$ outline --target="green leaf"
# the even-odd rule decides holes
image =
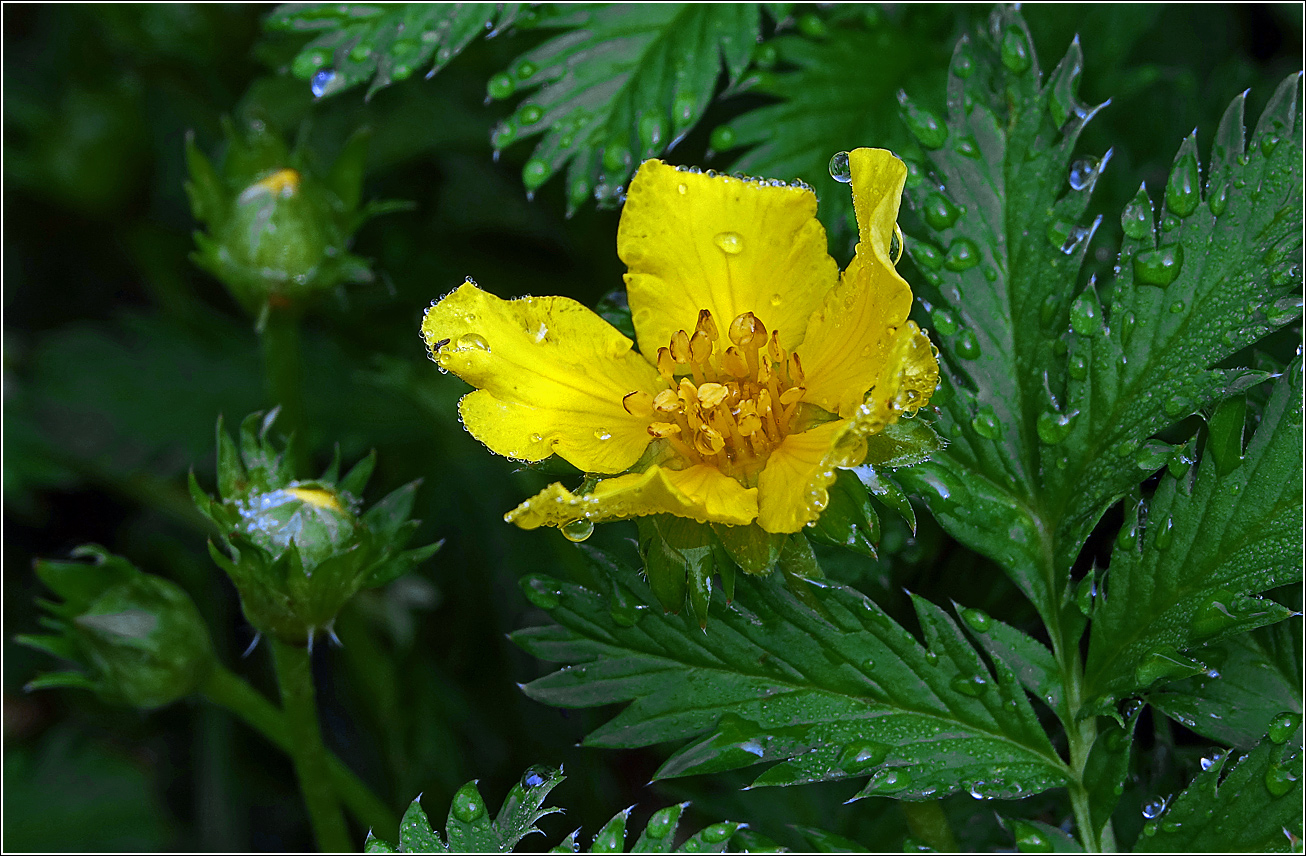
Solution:
[[[405,3],[384,5],[325,3],[281,4],[264,22],[268,31],[322,32],[302,48],[291,64],[292,73],[301,80],[310,81],[315,96],[329,96],[371,80],[366,97],[391,83],[405,79],[429,64],[428,78],[437,73],[479,35],[506,28],[517,18],[522,3],[460,3],[438,4]]]
[[[401,821],[398,849],[369,832],[365,848],[367,853],[509,853],[526,836],[541,831],[534,825],[544,816],[563,812],[561,808],[543,806],[551,791],[565,779],[560,770],[534,765],[527,770],[508,795],[495,818],[491,820],[475,782],[466,783],[454,796],[447,822],[447,842],[431,825],[420,805],[420,797],[412,802]],[[687,802],[665,808],[652,814],[630,852],[653,853],[681,852],[685,853],[724,852],[735,832],[743,828],[743,824],[724,822],[708,826],[673,849],[675,834]],[[628,818],[632,807],[616,814],[595,836],[590,852],[624,852]],[[578,853],[577,839],[580,830],[575,830],[549,852]]]
[[[539,26],[568,30],[516,59],[507,75],[519,91],[529,91],[512,116],[498,127],[491,138],[496,150],[517,140],[541,136],[523,170],[523,181],[531,192],[569,165],[567,180],[568,207],[571,212],[592,195],[601,202],[615,202],[636,165],[675,146],[700,118],[712,98],[723,63],[729,84],[738,80],[748,63],[761,25],[757,4],[657,4],[593,4],[559,7],[553,15],[541,18]]]
[[[1134,850],[1144,852],[1296,852],[1302,835],[1302,759],[1299,746],[1280,745],[1266,739],[1240,760],[1232,761],[1227,751],[1203,760],[1203,770],[1159,818],[1147,822]]]
[[[1082,846],[1072,837],[1060,829],[1040,821],[1018,818],[1002,818],[1002,822],[1013,834],[1018,851],[1024,853],[1068,852],[1084,852]]]
[[[1281,622],[1212,645],[1202,650],[1202,658],[1211,665],[1214,674],[1204,674],[1167,685],[1164,691],[1148,694],[1148,702],[1174,720],[1203,736],[1243,750],[1252,749],[1274,721],[1286,712],[1300,716],[1302,712],[1301,665],[1291,641],[1291,622]]]
[[[1210,450],[1190,472],[1178,478],[1165,473],[1146,511],[1143,538],[1117,545],[1113,553],[1104,597],[1099,599],[1092,626],[1085,677],[1086,697],[1103,703],[1145,689],[1157,680],[1183,678],[1206,670],[1210,666],[1190,660],[1183,652],[1206,657],[1196,646],[1286,618],[1292,611],[1274,601],[1251,596],[1301,579],[1302,475],[1301,457],[1302,365],[1299,357],[1276,383],[1260,423],[1249,443],[1241,466],[1223,477]]]
[[[999,662],[991,673],[954,622],[931,603],[913,599],[928,649],[861,594],[819,579],[805,582],[820,613],[788,589],[778,574],[767,577],[741,576],[733,604],[713,603],[711,631],[705,634],[687,620],[647,610],[628,628],[610,622],[608,599],[585,588],[551,580],[552,615],[563,627],[530,628],[511,637],[535,657],[575,664],[524,686],[529,697],[564,708],[631,702],[619,715],[587,736],[585,745],[628,748],[689,739],[658,771],[656,779],[773,763],[753,781],[754,787],[871,776],[858,797],[878,795],[907,799],[936,798],[961,789],[983,796],[1024,796],[1065,782],[1064,768],[1037,721],[1014,675]],[[651,604],[650,591],[631,572],[622,584]]]
[[[1261,126],[1278,128],[1279,143],[1242,152],[1241,98],[1218,131],[1212,188],[1228,187],[1214,211],[1191,178],[1197,162],[1191,140],[1180,150],[1159,234],[1161,245],[1177,247],[1169,286],[1152,285],[1161,258],[1146,197],[1126,210],[1128,229],[1118,279],[1107,288],[1076,286],[1097,222],[1084,222],[1091,190],[1110,156],[1074,158],[1076,139],[1097,110],[1078,102],[1075,92],[1083,61],[1077,40],[1045,80],[1020,13],[1005,7],[994,11],[987,31],[958,45],[949,75],[946,120],[941,120],[904,97],[904,120],[927,153],[928,166],[911,166],[906,195],[918,227],[908,226],[907,250],[927,281],[920,290],[941,344],[940,432],[951,444],[930,461],[899,474],[904,485],[922,495],[949,535],[1000,563],[1049,624],[1057,625],[1070,568],[1103,512],[1173,454],[1136,461],[1142,442],[1158,431],[1267,377],[1262,371],[1211,368],[1298,314],[1301,272],[1286,260],[1301,255],[1300,142],[1289,134],[1297,125],[1295,76],[1276,92]]]
[[[873,559],[880,539],[880,526],[878,517],[871,504],[868,491],[853,472],[839,469],[834,483],[830,486],[828,504],[814,525],[807,533],[813,540],[836,546],[842,546]]]
[[[734,163],[732,168],[751,174],[802,180],[814,188],[820,201],[820,215],[834,246],[850,252],[857,235],[849,193],[830,176],[829,165],[832,155],[861,146],[876,146],[903,152],[913,144],[896,118],[895,90],[905,85],[936,92],[940,85],[937,69],[944,65],[948,32],[912,9],[897,17],[879,16],[878,24],[838,26],[820,41],[797,34],[779,37],[764,45],[793,70],[756,72],[741,81],[739,92],[776,97],[780,102],[749,111],[728,123],[728,137],[734,146],[749,147]]]

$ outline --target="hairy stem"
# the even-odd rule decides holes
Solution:
[[[220,665],[205,681],[200,689],[205,698],[214,704],[231,712],[288,754],[292,753],[292,744],[283,714],[273,703],[242,679]],[[329,752],[327,758],[331,783],[347,810],[363,825],[375,830],[396,830],[400,819],[342,762]]]
[[[284,643],[274,638],[271,643],[292,755],[301,791],[308,809],[319,849],[326,852],[341,852],[353,849],[336,794],[331,784],[327,750],[323,743],[318,720],[310,657],[307,648]]]

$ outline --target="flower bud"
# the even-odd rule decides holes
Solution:
[[[196,606],[187,593],[170,580],[143,573],[132,564],[96,545],[86,545],[73,552],[74,557],[91,556],[94,563],[37,561],[34,571],[64,602],[44,604],[52,616],[44,623],[57,634],[19,637],[18,641],[79,664],[84,671],[46,674],[29,683],[29,688],[77,686],[94,690],[107,700],[146,709],[164,706],[193,692],[215,664],[210,636]]]
[[[374,278],[366,261],[346,251],[354,231],[371,216],[406,206],[402,203],[373,203],[360,208],[359,201],[367,142],[366,132],[353,135],[328,175],[320,175],[305,167],[298,152],[289,152],[284,143],[255,121],[242,137],[229,120],[223,124],[228,146],[221,175],[197,148],[192,135],[187,141],[187,159],[190,175],[186,187],[194,216],[207,227],[207,232],[196,232],[196,262],[217,277],[252,314],[260,314],[267,306],[299,306],[314,295],[346,282],[368,282]]]
[[[360,589],[383,585],[402,575],[435,552],[439,543],[404,551],[419,523],[409,519],[417,481],[400,488],[360,515],[360,496],[375,463],[371,455],[340,479],[338,458],[318,480],[304,481],[294,479],[285,451],[278,451],[267,436],[276,414],[275,410],[264,420],[261,413],[248,416],[241,425],[239,448],[218,422],[218,498],[209,497],[191,476],[191,492],[200,510],[219,527],[221,547],[210,543],[210,555],[235,583],[247,618],[256,629],[289,644],[310,644],[318,630],[329,630],[341,608]]]

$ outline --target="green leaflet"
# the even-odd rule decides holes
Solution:
[[[1240,760],[1230,761],[1230,752],[1218,752],[1202,760],[1203,769],[1160,817],[1148,821],[1133,849],[1138,852],[1297,852],[1302,834],[1302,760],[1300,746],[1266,739]]]
[[[634,747],[690,738],[657,772],[657,779],[773,763],[752,784],[777,785],[870,776],[860,794],[922,800],[965,789],[978,797],[1015,797],[1063,784],[1064,771],[1015,677],[1000,661],[992,674],[954,622],[929,602],[914,599],[928,649],[858,592],[820,580],[807,581],[818,612],[789,591],[779,578],[742,576],[730,606],[714,601],[709,631],[705,635],[691,619],[645,608],[631,626],[613,626],[608,599],[585,588],[552,580],[553,616],[561,625],[521,630],[511,638],[535,657],[571,664],[523,687],[532,698],[565,708],[631,702],[619,715],[587,736],[588,746]],[[623,584],[651,606],[652,594],[633,571],[621,570]]]
[[[1202,658],[1211,665],[1214,675],[1205,674],[1166,685],[1164,691],[1148,694],[1149,703],[1186,727],[1208,738],[1242,749],[1251,749],[1274,721],[1286,712],[1300,716],[1302,663],[1292,639],[1292,622],[1280,622],[1202,649]]]
[[[1286,618],[1292,611],[1274,601],[1252,596],[1271,588],[1301,580],[1302,472],[1301,463],[1302,365],[1299,357],[1278,381],[1239,467],[1221,476],[1214,456],[1208,453],[1192,470],[1177,477],[1166,474],[1145,509],[1142,537],[1128,525],[1113,554],[1105,592],[1095,611],[1085,674],[1086,697],[1102,703],[1146,689],[1157,681],[1188,677],[1210,668],[1196,646]]]
[[[1075,141],[1096,110],[1080,103],[1075,95],[1083,61],[1077,41],[1045,80],[1018,12],[996,10],[986,33],[958,45],[949,75],[947,119],[943,121],[904,98],[904,120],[927,153],[929,167],[913,168],[906,194],[919,223],[907,241],[907,251],[930,284],[921,289],[944,358],[941,433],[952,444],[929,463],[901,475],[905,486],[922,494],[949,534],[1001,564],[1049,622],[1059,623],[1066,572],[1104,511],[1150,472],[1172,460],[1171,450],[1142,442],[1156,432],[1268,376],[1260,371],[1210,368],[1300,313],[1301,270],[1289,261],[1300,255],[1300,143],[1295,139],[1297,77],[1279,87],[1244,158],[1239,98],[1218,131],[1211,192],[1203,195],[1192,141],[1181,149],[1166,195],[1166,210],[1156,239],[1145,195],[1126,209],[1126,235],[1118,281],[1100,290],[1092,283],[1076,296],[1077,279],[1096,224],[1082,222],[1096,178],[1110,156],[1074,158]]]
[[[931,20],[922,10],[907,7],[891,20],[876,7],[862,7],[860,24],[833,27],[822,40],[796,34],[781,36],[762,46],[782,62],[796,66],[792,71],[759,71],[742,80],[739,91],[776,97],[781,101],[744,113],[725,126],[733,146],[748,147],[732,166],[746,173],[788,179],[799,178],[814,187],[820,201],[820,216],[838,253],[850,252],[857,235],[849,193],[830,176],[829,161],[834,154],[861,146],[876,146],[904,153],[913,143],[896,119],[895,90],[904,86],[937,92],[943,83],[937,70],[944,65],[951,21]],[[804,133],[775,133],[778,128],[804,128]]]
[[[560,807],[542,807],[550,792],[565,779],[560,770],[535,765],[526,770],[520,781],[514,785],[496,816],[492,820],[475,782],[466,783],[454,796],[448,816],[445,836],[434,830],[420,805],[420,797],[411,803],[401,822],[397,848],[369,832],[365,848],[367,853],[509,853],[525,836],[542,832],[534,824],[547,815],[564,812]],[[689,803],[680,803],[657,811],[649,819],[630,852],[653,853],[679,852],[688,853],[723,852],[743,824],[724,822],[708,826],[673,849],[675,835],[682,813]],[[628,818],[633,807],[617,813],[595,836],[589,852],[624,852]],[[565,838],[549,852],[578,852],[577,829]]]
[[[540,26],[568,30],[516,59],[507,74],[515,91],[529,91],[512,116],[497,128],[491,140],[496,150],[522,139],[541,137],[523,170],[523,180],[530,193],[566,167],[568,210],[573,211],[592,196],[602,204],[619,201],[625,184],[638,164],[673,147],[697,122],[712,99],[723,62],[729,83],[737,81],[749,62],[762,20],[755,4],[658,4],[593,4],[563,7],[540,21]]]
[[[325,31],[302,48],[290,68],[295,76],[310,83],[314,95],[322,98],[370,81],[367,96],[429,65],[428,78],[443,68],[479,34],[493,34],[517,20],[522,3],[460,3],[432,4],[410,3],[384,5],[325,3],[280,5],[264,22],[269,31],[306,32]]]

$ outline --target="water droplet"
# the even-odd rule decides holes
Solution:
[[[852,179],[849,157],[849,153],[845,151],[841,151],[834,154],[831,158],[829,164],[829,172],[832,178],[841,183],[850,183]]]
[[[1276,764],[1268,768],[1265,774],[1264,780],[1267,790],[1275,797],[1282,797],[1291,791],[1298,778],[1297,772]]]
[[[722,822],[707,827],[701,831],[700,836],[701,840],[709,844],[719,844],[730,838],[738,828],[736,824],[728,822]]]
[[[1165,443],[1157,441],[1150,441],[1134,454],[1134,461],[1138,468],[1152,473],[1166,464],[1173,453],[1173,447]]]
[[[1291,711],[1286,711],[1274,717],[1269,724],[1267,734],[1270,741],[1276,744],[1282,744],[1292,737],[1302,723],[1302,715]]]
[[[533,62],[527,61],[523,61],[517,67],[515,74],[518,79],[522,81],[528,80],[537,72],[537,67]]]
[[[950,686],[954,691],[973,698],[981,695],[987,687],[988,682],[982,675],[959,675],[950,682]]]
[[[1132,549],[1137,546],[1139,531],[1137,522],[1131,522],[1123,526],[1117,535],[1116,542],[1118,548],[1125,549]]]
[[[467,783],[456,793],[452,802],[451,812],[456,819],[464,823],[472,823],[485,815],[486,811],[483,800],[473,783]]]
[[[1039,415],[1036,424],[1036,429],[1041,442],[1048,445],[1056,445],[1064,441],[1071,433],[1078,411],[1067,413],[1048,411]]]
[[[941,307],[933,310],[930,314],[931,321],[934,327],[941,335],[948,336],[955,334],[958,330],[959,326],[954,316],[946,309]]]
[[[1208,189],[1208,206],[1213,215],[1218,217],[1222,215],[1227,208],[1229,187],[1227,181],[1221,181],[1217,186]]]
[[[955,144],[957,153],[970,158],[979,159],[980,153],[977,144],[974,138],[970,136],[966,136],[958,139]]]
[[[533,157],[524,164],[522,173],[523,181],[528,190],[532,192],[540,187],[552,175],[552,169],[545,161]]]
[[[1140,240],[1152,234],[1154,222],[1154,215],[1151,202],[1144,188],[1140,188],[1137,194],[1125,207],[1122,213],[1121,220],[1122,229],[1127,236],[1136,240]]]
[[[1163,797],[1156,797],[1146,803],[1142,806],[1142,813],[1143,817],[1149,820],[1160,817],[1165,811],[1167,807],[1167,799]]]
[[[991,620],[989,616],[981,610],[973,608],[962,608],[961,615],[965,622],[969,626],[975,631],[981,633],[987,632],[991,624]]]
[[[728,231],[715,234],[713,241],[717,247],[723,252],[729,255],[737,255],[743,252],[744,248],[744,238],[737,232]]]
[[[968,79],[973,74],[974,68],[974,60],[970,53],[968,46],[960,44],[953,57],[952,64],[952,72],[962,79]]]
[[[518,116],[518,121],[520,125],[527,126],[535,124],[544,116],[544,110],[537,105],[532,104],[528,104],[521,107]]]
[[[725,125],[720,125],[714,129],[710,135],[709,141],[709,145],[712,150],[719,152],[730,150],[735,147],[736,142],[736,133],[733,128]]]
[[[331,85],[336,79],[336,71],[324,68],[317,71],[312,75],[310,86],[312,93],[315,97],[321,97],[331,90]]]
[[[1101,306],[1095,293],[1091,287],[1073,301],[1070,311],[1070,324],[1073,331],[1078,334],[1088,336],[1097,336],[1103,332],[1104,326]]]
[[[487,94],[490,99],[495,100],[502,100],[511,96],[515,89],[515,83],[512,77],[504,73],[499,73],[490,78],[487,84]]]
[[[964,329],[959,335],[955,343],[955,352],[960,356],[966,359],[975,359],[979,357],[981,353],[981,349],[974,332],[969,329]]]
[[[1071,355],[1068,364],[1068,373],[1073,379],[1081,381],[1086,379],[1088,375],[1088,364],[1087,359],[1083,353],[1078,352]]]
[[[978,435],[989,440],[999,440],[1002,435],[1002,428],[1001,423],[991,406],[986,405],[976,413],[971,423],[973,428]]]
[[[1000,52],[1003,65],[1016,74],[1024,74],[1031,66],[1032,62],[1028,40],[1022,29],[1011,25],[1003,34]]]
[[[980,250],[974,242],[967,238],[957,238],[949,246],[944,259],[944,265],[950,270],[958,272],[975,267],[980,261]]]
[[[549,610],[556,608],[561,603],[561,591],[556,581],[546,576],[538,574],[531,574],[521,579],[520,586],[528,601],[540,609]]]
[[[1082,158],[1074,161],[1071,166],[1068,175],[1068,181],[1071,188],[1078,191],[1090,188],[1096,179],[1101,165],[1096,158]]]
[[[938,654],[932,650],[926,650],[925,657],[926,661],[931,665],[937,665],[939,658]]]
[[[887,759],[889,752],[889,746],[872,741],[859,741],[847,745],[841,752],[837,761],[839,768],[851,775],[856,775],[872,767],[880,766]]]
[[[906,769],[898,768],[891,768],[882,770],[873,775],[865,787],[866,793],[895,793],[901,791],[907,787],[911,778],[910,774]]]
[[[1266,312],[1266,318],[1269,324],[1276,327],[1290,322],[1302,313],[1303,307],[1303,297],[1300,293],[1276,301]]]
[[[368,59],[372,54],[372,50],[368,45],[362,44],[357,44],[349,51],[349,58],[356,62],[362,62]]]
[[[923,216],[925,220],[930,227],[937,230],[942,230],[952,227],[959,217],[961,212],[948,198],[941,193],[936,191],[929,194],[925,200]]]
[[[1161,232],[1166,233],[1172,232],[1180,226],[1180,219],[1176,216],[1172,214],[1168,214],[1161,219]]]
[[[1202,757],[1200,763],[1202,771],[1208,771],[1225,757],[1223,750],[1216,750],[1211,755]]]
[[[521,778],[521,784],[523,788],[532,789],[545,784],[556,775],[556,771],[541,765],[536,765],[528,768],[523,774]]]
[[[643,152],[647,155],[651,155],[661,151],[666,132],[665,120],[660,115],[650,114],[641,117],[638,124],[638,132]]]
[[[1168,210],[1182,217],[1187,217],[1195,211],[1200,203],[1199,182],[1199,169],[1195,157],[1190,153],[1185,153],[1175,166],[1170,176],[1166,191],[1166,202]]]
[[[922,267],[929,270],[937,270],[943,266],[944,260],[944,254],[939,248],[926,241],[914,241],[912,253],[914,260]]]
[[[593,533],[595,527],[593,522],[585,518],[579,518],[563,525],[560,530],[567,539],[573,542],[581,542],[589,538]]]
[[[1183,245],[1175,244],[1167,244],[1152,250],[1142,250],[1133,259],[1133,270],[1136,281],[1141,284],[1165,287],[1172,283],[1180,274],[1184,259]]]
[[[895,222],[894,230],[890,237],[889,254],[889,258],[891,263],[896,266],[902,257],[904,246],[904,240],[901,230]]]
[[[602,158],[604,167],[607,171],[615,173],[624,173],[632,161],[633,157],[628,146],[619,141],[614,141],[605,146]]]
[[[928,111],[918,107],[907,99],[905,92],[899,92],[899,100],[903,110],[903,118],[910,131],[926,149],[938,149],[946,142],[948,135],[948,129],[936,116]]]

